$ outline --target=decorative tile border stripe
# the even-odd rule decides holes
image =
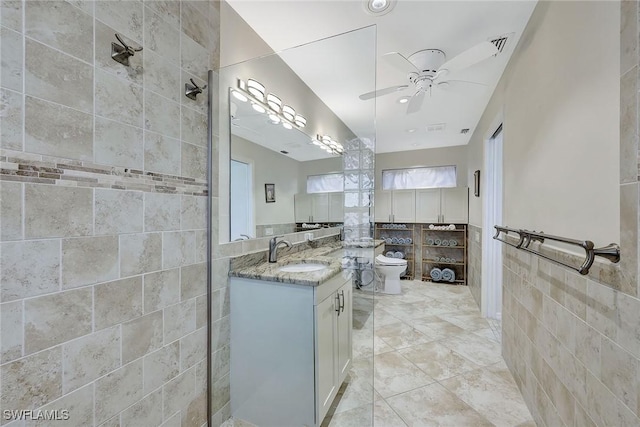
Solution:
[[[65,186],[111,188],[121,190],[134,190],[148,192],[173,193],[200,196],[207,196],[207,182],[193,178],[164,174],[121,167],[104,166],[86,162],[40,156],[12,154],[0,156],[0,181],[13,181]]]

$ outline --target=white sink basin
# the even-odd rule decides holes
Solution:
[[[314,272],[326,269],[328,266],[323,264],[315,263],[301,263],[297,264],[290,264],[279,268],[279,271],[284,272],[297,273],[301,273]]]

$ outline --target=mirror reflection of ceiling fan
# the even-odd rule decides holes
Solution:
[[[418,51],[406,57],[396,52],[387,53],[382,56],[385,61],[399,70],[406,73],[410,84],[398,85],[366,93],[359,96],[362,101],[394,93],[409,88],[412,84],[416,91],[408,102],[407,114],[415,113],[421,109],[426,93],[434,87],[446,88],[452,82],[456,82],[483,85],[482,83],[459,80],[442,80],[450,72],[461,70],[467,68],[499,53],[499,49],[490,41],[485,41],[461,53],[445,63],[445,53],[438,49],[427,49]]]

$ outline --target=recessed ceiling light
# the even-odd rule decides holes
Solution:
[[[405,96],[398,99],[397,102],[401,104],[405,104],[405,103],[409,102],[409,101],[411,97],[409,96]]]
[[[415,147],[419,145],[418,143],[412,143],[414,144],[410,144]]]
[[[408,133],[412,133],[416,132],[417,129],[415,128],[412,128],[404,130]]]
[[[365,0],[364,8],[366,12],[372,15],[380,16],[388,13],[392,10],[395,5],[396,0]]]

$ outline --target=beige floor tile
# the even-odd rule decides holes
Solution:
[[[444,339],[454,337],[464,333],[465,330],[436,316],[434,321],[431,318],[415,319],[409,322],[411,326],[423,333],[430,336],[437,336],[438,339]]]
[[[417,366],[423,371],[436,380],[440,381],[478,368],[479,366],[450,349],[437,342],[432,342],[403,349],[399,352],[406,358]]]
[[[373,389],[371,376],[359,376],[353,373],[349,373],[337,395],[329,412],[337,414],[357,408],[365,405],[369,405],[375,400],[376,394]]]
[[[381,354],[375,357],[374,366],[374,386],[376,391],[384,398],[391,396],[433,383],[435,380],[423,372],[415,365],[395,351]]]
[[[374,405],[369,404],[340,413],[333,414],[331,417],[327,416],[322,424],[323,427],[363,427],[373,425],[377,427],[407,427],[407,425],[385,401],[381,399],[376,401]]]
[[[459,427],[470,426],[476,427],[493,426],[490,422],[468,405],[438,383],[429,385],[386,399],[388,403],[392,408],[406,423],[410,427],[427,427],[431,426],[450,427]]]
[[[499,427],[512,427],[532,420],[531,416],[513,379],[507,370],[502,366],[497,366],[477,369],[441,382],[442,385],[493,423]]]
[[[478,336],[468,332],[439,342],[477,364],[481,366],[488,366],[503,361],[501,354],[501,347],[499,343]]]
[[[379,327],[375,329],[375,335],[383,339],[387,344],[395,349],[399,349],[408,347],[415,345],[433,341],[440,338],[437,334],[427,330],[424,333],[403,322],[397,323]]]

